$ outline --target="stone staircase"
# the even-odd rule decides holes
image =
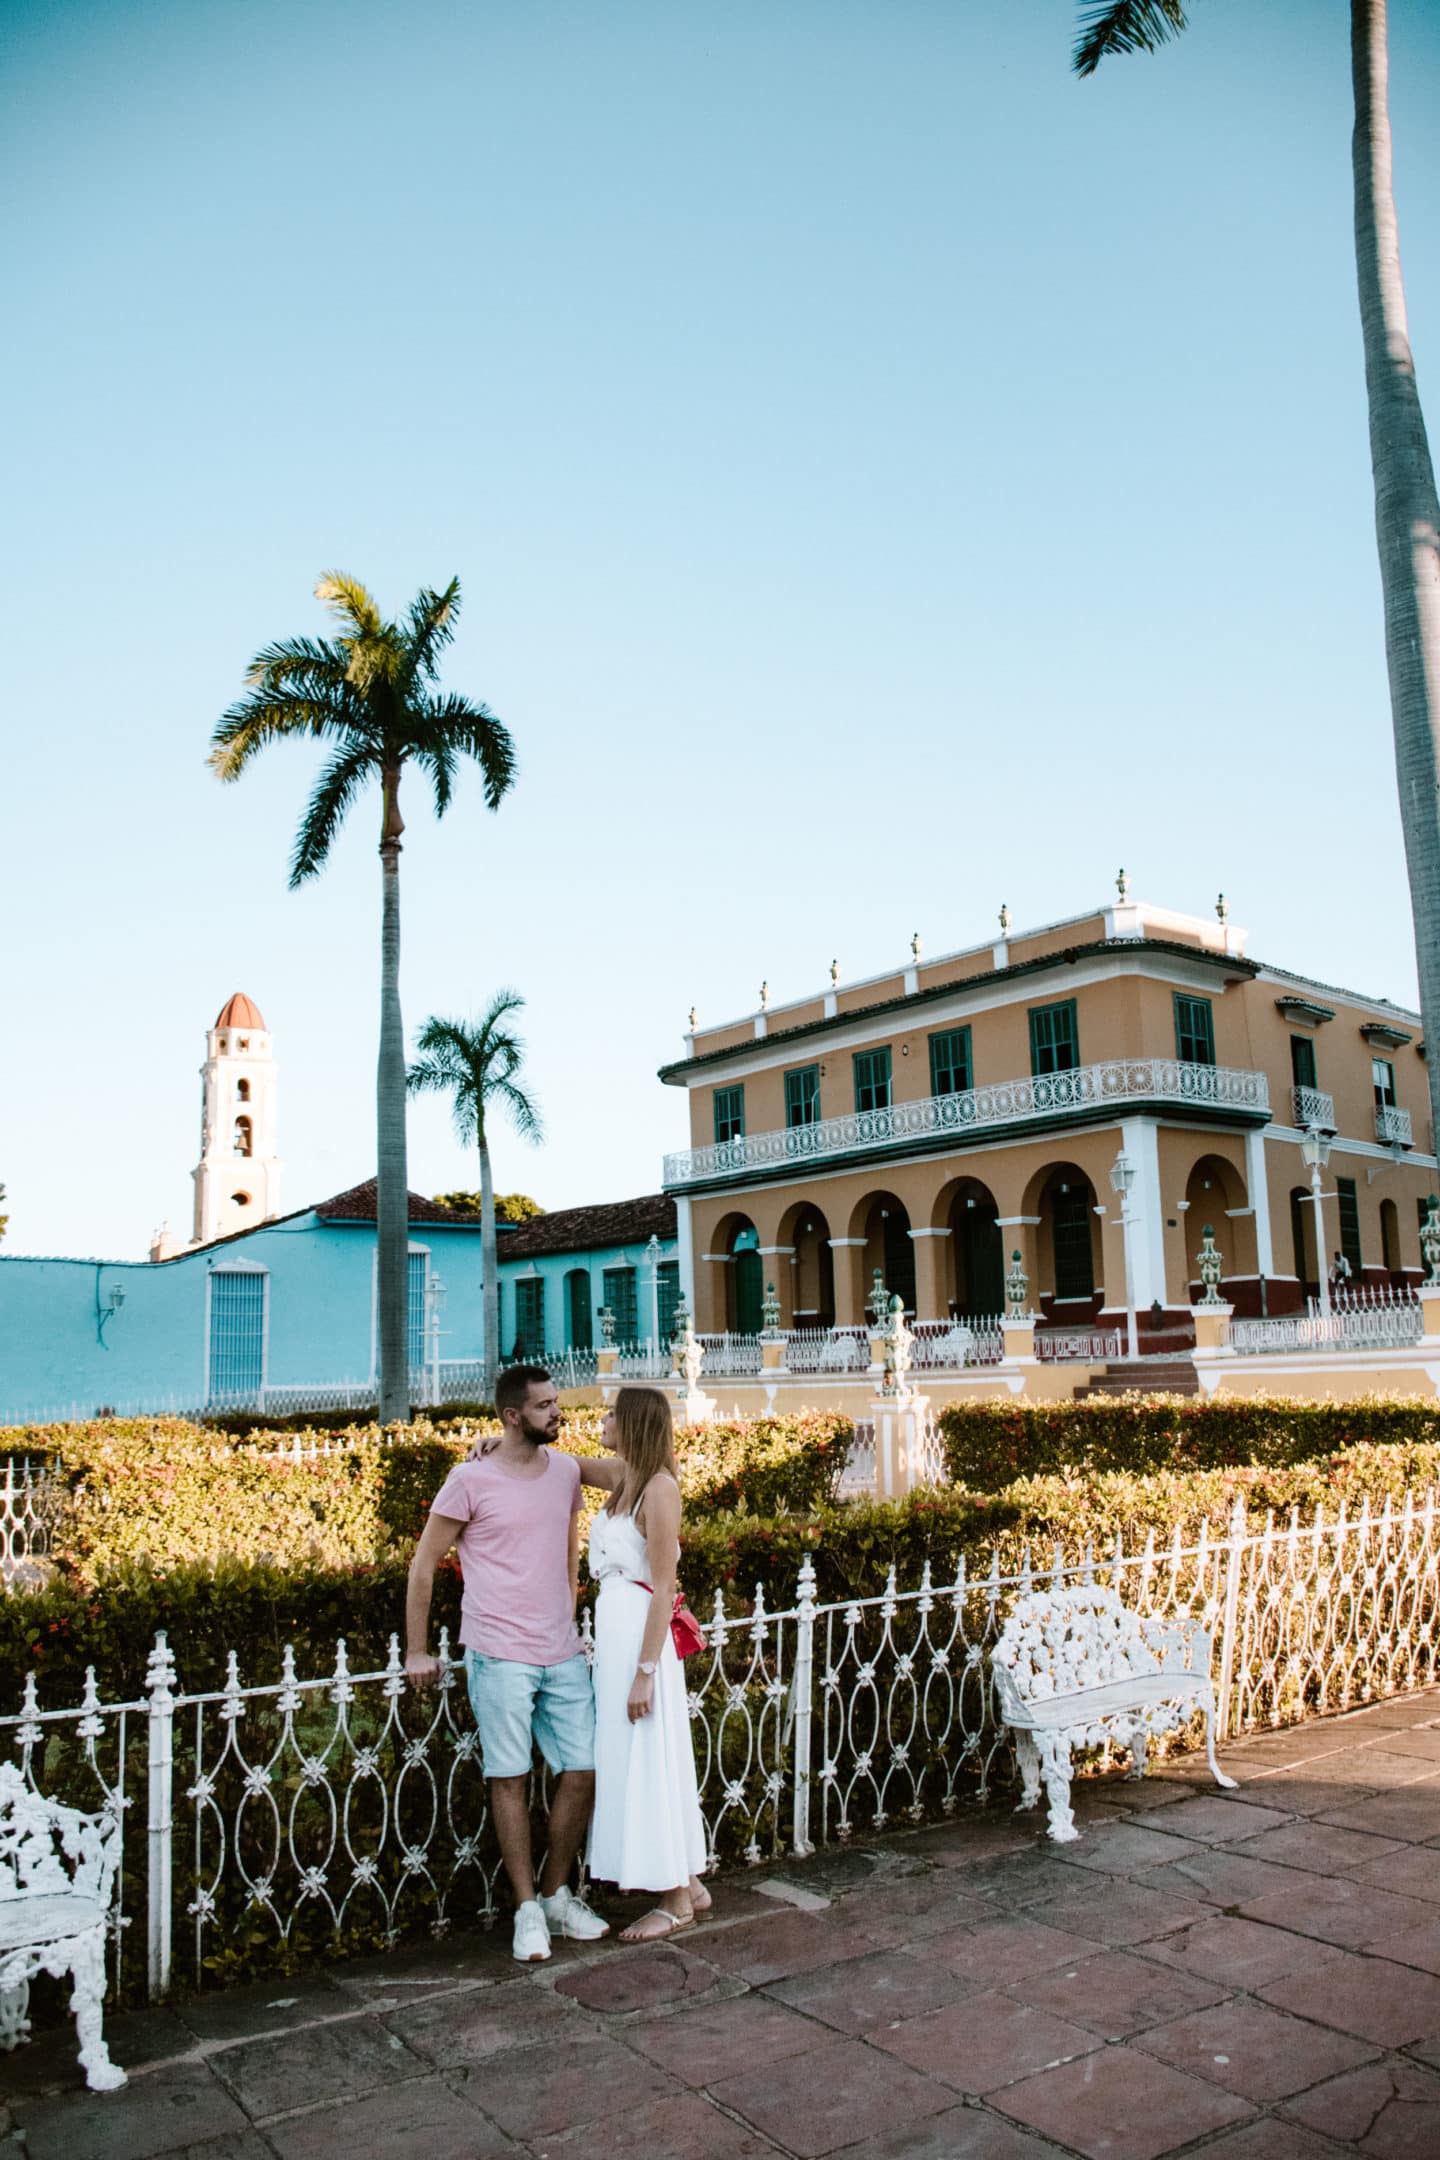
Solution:
[[[1132,1392],[1197,1396],[1199,1384],[1191,1356],[1174,1357],[1157,1356],[1108,1362],[1100,1379],[1075,1389],[1074,1398],[1080,1400],[1100,1396],[1117,1396]]]

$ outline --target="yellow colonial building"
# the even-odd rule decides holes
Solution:
[[[1005,1275],[1018,1251],[1030,1303],[1048,1328],[1117,1328],[1134,1311],[1141,1350],[1179,1349],[1194,1340],[1189,1311],[1202,1292],[1199,1258],[1207,1225],[1222,1259],[1221,1293],[1240,1316],[1294,1314],[1318,1291],[1320,1268],[1355,1285],[1415,1285],[1422,1274],[1418,1227],[1437,1176],[1419,1017],[1384,1000],[1323,985],[1252,957],[1221,901],[1212,920],[1133,900],[1122,872],[1113,904],[1019,933],[1002,910],[998,938],[931,961],[913,950],[892,974],[822,989],[815,996],[694,1032],[661,1079],[690,1091],[691,1147],[666,1159],[664,1185],[677,1203],[682,1278],[700,1332],[756,1333],[766,1286],[773,1283],[784,1328],[859,1327],[877,1268],[918,1322],[991,1318],[1003,1309]]]

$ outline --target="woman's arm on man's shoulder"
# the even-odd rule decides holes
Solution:
[[[601,1457],[580,1456],[574,1458],[579,1464],[581,1483],[611,1492],[618,1489],[623,1477],[624,1466],[617,1458],[609,1456]]]

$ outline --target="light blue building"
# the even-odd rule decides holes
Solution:
[[[375,1186],[372,1179],[339,1196],[160,1260],[137,1263],[0,1255],[0,1422],[235,1406],[271,1411],[373,1403],[376,1366]],[[600,1307],[609,1303],[619,1342],[667,1341],[680,1280],[674,1203],[662,1195],[612,1205],[565,1210],[500,1230],[501,1353],[554,1357],[573,1351],[570,1370],[578,1378],[601,1334]],[[483,1290],[479,1217],[459,1216],[414,1193],[410,1195],[410,1355],[413,1401],[456,1400],[479,1391]]]

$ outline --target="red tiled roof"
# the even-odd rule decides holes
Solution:
[[[678,1235],[675,1199],[661,1193],[613,1203],[553,1211],[509,1230],[504,1239],[502,1257],[507,1261],[613,1246],[643,1244],[653,1235],[665,1241]]]
[[[266,1025],[258,1008],[246,994],[237,992],[231,996],[221,1010],[214,1024],[216,1029],[234,1027],[265,1031]]]
[[[377,1184],[373,1177],[348,1190],[316,1205],[314,1211],[321,1220],[374,1223],[377,1218]],[[454,1212],[415,1192],[408,1193],[409,1221],[450,1224],[479,1229],[479,1217]]]

